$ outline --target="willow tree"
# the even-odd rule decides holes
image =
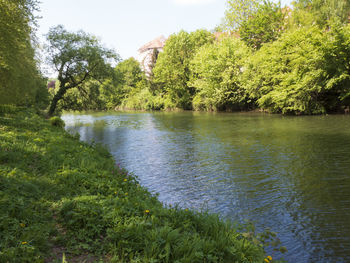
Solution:
[[[119,59],[115,52],[102,46],[97,38],[82,31],[74,32],[69,32],[61,25],[51,28],[47,36],[48,44],[47,48],[48,56],[48,62],[54,67],[58,74],[59,88],[52,100],[49,108],[48,115],[51,116],[55,111],[58,101],[62,99],[68,90],[75,88],[81,92],[86,93],[82,84],[91,80],[96,80],[101,82],[107,77],[111,75],[113,70],[110,63]]]

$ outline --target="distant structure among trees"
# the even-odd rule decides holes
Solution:
[[[144,45],[138,50],[139,54],[138,59],[137,59],[140,63],[141,67],[145,73],[148,77],[151,75],[152,71],[152,66],[154,65],[154,61],[152,61],[152,57],[153,57],[155,52],[158,53],[162,51],[164,46],[167,39],[162,35]]]
[[[56,80],[52,80],[48,82],[47,87],[49,89],[55,89],[56,84]]]

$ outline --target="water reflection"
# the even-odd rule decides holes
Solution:
[[[168,203],[180,203],[183,207],[206,208],[224,217],[236,220],[252,219],[260,229],[264,226],[278,232],[283,244],[288,247],[287,260],[293,262],[350,262],[350,116],[285,117],[277,115],[251,114],[197,113],[185,112],[183,113],[119,113],[63,115],[68,130],[81,133],[81,140],[101,142],[109,148],[117,162],[139,177],[140,181],[153,192],[157,192],[161,201]]]

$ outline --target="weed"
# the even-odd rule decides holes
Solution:
[[[51,117],[49,120],[52,126],[55,126],[63,128],[65,125],[64,121],[59,117],[57,116],[53,116],[55,117]]]

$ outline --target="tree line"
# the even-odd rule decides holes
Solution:
[[[214,111],[235,111],[261,109],[269,112],[289,114],[317,114],[347,111],[350,105],[350,3],[346,0],[298,0],[293,3],[293,8],[284,7],[269,0],[227,0],[227,9],[222,23],[212,31],[202,30],[191,32],[181,31],[170,36],[165,44],[163,52],[153,54],[151,74],[146,77],[138,62],[133,58],[122,61],[114,51],[104,48],[95,37],[83,32],[69,32],[60,26],[51,29],[47,36],[48,41],[47,50],[49,63],[55,67],[58,73],[57,87],[50,90],[51,102],[47,112],[51,115],[62,110],[97,110],[120,109],[153,110],[171,110],[176,109]],[[9,90],[14,93],[10,97],[14,98],[15,91],[26,90],[32,102],[43,96],[44,91],[39,92],[38,85],[32,88],[23,79],[27,78],[14,72],[29,72],[20,67],[13,66],[13,80],[1,79],[0,94],[5,94]],[[23,38],[9,37],[21,43],[27,43],[27,56],[32,63],[32,74],[37,76],[37,81],[41,80],[35,59],[30,23],[20,22],[12,26],[24,25]],[[1,52],[1,71],[11,69],[6,63],[6,54],[11,54],[10,49],[6,52]],[[25,2],[28,10],[36,5],[34,1],[17,0],[19,6]],[[27,11],[23,11],[23,21],[34,21]],[[19,61],[7,59],[17,66]],[[111,60],[119,62],[112,68]],[[17,101],[22,103],[26,96],[19,96],[23,99]],[[7,33],[11,35],[12,29],[8,28]],[[16,88],[8,89],[9,84]],[[2,6],[8,1],[1,1]],[[5,38],[0,38],[2,44]]]
[[[146,78],[135,59],[131,58],[121,62],[114,69],[113,77],[108,79],[101,85],[91,83],[87,85],[94,97],[84,98],[75,90],[62,103],[63,109],[109,109],[168,110],[176,109],[214,111],[235,111],[261,109],[269,112],[289,114],[318,114],[347,111],[350,104],[350,30],[349,22],[350,8],[349,1],[323,0],[300,0],[294,3],[293,9],[268,1],[252,0],[248,1],[238,0],[228,0],[224,22],[215,29],[219,34],[203,30],[191,32],[181,31],[170,36],[164,47],[164,51],[159,53],[153,67],[151,76]]]

